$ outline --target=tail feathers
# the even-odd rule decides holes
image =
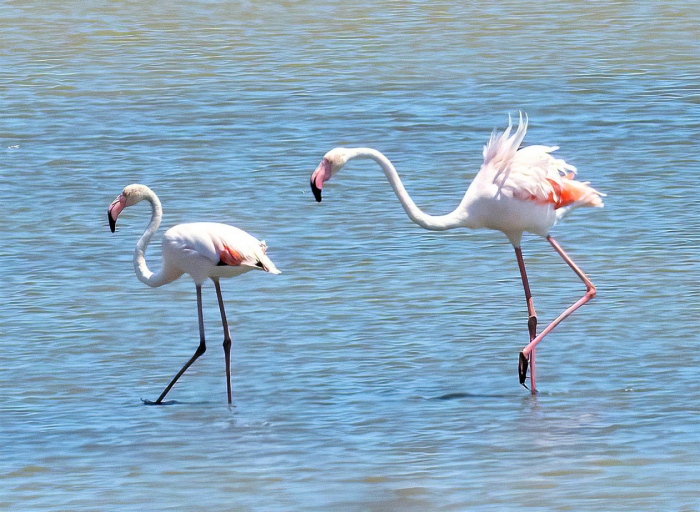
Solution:
[[[281,272],[276,267],[269,257],[266,254],[267,250],[267,246],[265,242],[261,240],[259,248],[256,248],[255,253],[257,260],[257,266],[268,272],[272,274],[280,274]]]

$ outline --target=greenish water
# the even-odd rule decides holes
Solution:
[[[3,3],[0,7],[0,219],[0,508],[7,510],[698,510],[700,481],[699,218],[700,55],[698,2],[363,2],[177,2]],[[597,285],[599,295],[556,329],[538,348],[539,394],[535,399],[517,384],[517,354],[527,341],[526,310],[513,250],[500,232],[426,232],[409,222],[380,171],[371,163],[353,162],[328,187],[324,204],[315,204],[307,180],[325,152],[338,145],[374,146],[392,159],[418,205],[434,215],[453,210],[481,162],[481,150],[491,131],[520,109],[531,118],[526,143],[560,145],[560,154],[607,196],[604,210],[578,210],[552,232]],[[172,407],[144,407],[140,398],[154,399],[198,344],[194,285],[186,278],[161,289],[148,289],[134,277],[130,254],[149,217],[147,207],[130,209],[113,236],[106,225],[106,206],[132,181],[149,184],[164,202],[164,226],[200,220],[232,223],[266,241],[281,276],[253,273],[222,283],[233,337],[234,407],[227,407],[218,311],[213,286],[203,290],[209,349],[171,392]],[[540,323],[550,320],[584,293],[581,284],[545,242],[528,236],[523,246]],[[147,256],[158,267],[157,243]]]

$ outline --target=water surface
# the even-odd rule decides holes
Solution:
[[[0,416],[0,508],[8,510],[698,510],[700,481],[699,218],[700,55],[698,2],[664,2],[408,2],[176,2],[4,3],[0,8],[0,261]],[[517,353],[527,341],[526,310],[513,249],[499,232],[426,232],[408,221],[380,171],[370,162],[353,162],[327,187],[323,204],[313,202],[307,179],[326,151],[337,145],[370,145],[391,157],[418,205],[433,214],[454,209],[479,165],[488,134],[520,110],[530,115],[527,143],[552,145],[607,197],[605,210],[578,210],[552,232],[598,286],[598,297],[548,335],[538,351],[540,393],[535,399],[517,384]],[[251,273],[223,284],[234,340],[234,407],[227,407],[220,325],[213,286],[204,287],[208,350],[171,392],[172,407],[144,407],[140,398],[154,399],[197,346],[196,296],[190,279],[151,290],[134,277],[130,254],[149,217],[145,205],[123,213],[117,234],[108,233],[106,207],[132,181],[150,185],[164,202],[164,226],[197,219],[232,223],[267,241],[281,276]],[[545,241],[526,236],[523,246],[540,322],[549,321],[583,293],[583,287]],[[147,253],[151,267],[158,267],[157,243]]]

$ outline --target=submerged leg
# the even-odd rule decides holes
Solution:
[[[528,312],[528,322],[529,338],[531,343],[535,339],[536,335],[537,318],[526,272],[522,251],[520,247],[515,247],[516,256],[524,289]],[[527,376],[528,364],[530,368],[530,389],[533,394],[536,394],[535,373],[535,353],[534,348],[529,355],[529,359],[521,352],[519,359],[519,365],[518,367],[520,383],[526,388],[525,383]]]
[[[144,400],[144,403],[156,405],[161,403],[164,398],[177,381],[194,362],[199,357],[206,351],[203,317],[201,285],[196,285],[199,327],[200,337],[200,343],[194,354],[176,375],[164,390],[155,402]]]
[[[595,286],[552,237],[548,235],[546,238],[553,247],[562,258],[584,283],[586,287],[586,292],[583,297],[576,302],[564,311],[537,336],[521,351],[521,355],[526,358],[534,353],[535,346],[553,329],[563,320],[581,306],[596,296],[596,291]]]
[[[220,287],[219,278],[213,280],[215,285],[222,322],[224,333],[224,338],[223,345],[225,357],[226,375],[227,380],[228,404],[232,404],[231,374],[230,359],[230,354],[232,342],[230,335],[228,324],[225,312],[223,300]]]

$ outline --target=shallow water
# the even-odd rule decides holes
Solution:
[[[700,477],[699,289],[700,189],[697,183],[700,100],[697,2],[522,3],[267,2],[237,3],[175,1],[72,4],[6,2],[0,6],[0,226],[3,293],[0,297],[0,508],[8,510],[612,510],[699,510]],[[605,210],[578,210],[552,232],[597,285],[598,297],[557,328],[538,348],[540,394],[534,398],[517,384],[517,353],[527,341],[526,312],[514,254],[504,235],[488,232],[427,233],[408,221],[380,171],[370,162],[353,162],[327,186],[323,204],[313,202],[307,179],[326,151],[337,145],[373,145],[392,159],[417,203],[431,214],[454,209],[480,163],[482,147],[494,127],[502,128],[519,109],[531,118],[526,143],[551,144],[607,197]],[[133,276],[131,252],[149,216],[145,205],[123,213],[117,234],[108,233],[106,207],[127,183],[148,183],[164,202],[164,226],[197,219],[232,223],[267,241],[281,276],[253,273],[222,283],[233,334],[234,406],[227,407],[220,325],[213,286],[204,287],[208,350],[171,391],[172,406],[145,407],[140,398],[154,399],[198,345],[194,286],[189,279],[151,290]],[[541,324],[551,319],[583,293],[582,285],[543,240],[526,236],[523,247]],[[157,268],[159,251],[155,243],[147,258]]]

